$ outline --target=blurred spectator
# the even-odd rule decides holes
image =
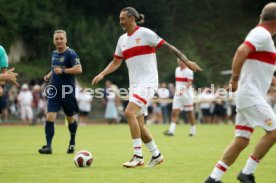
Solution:
[[[34,126],[37,122],[41,122],[43,119],[41,118],[45,117],[44,108],[45,108],[43,103],[42,100],[43,100],[42,95],[41,87],[38,85],[34,85],[32,95],[33,93],[33,116],[34,114],[33,122]]]
[[[161,109],[162,113],[163,124],[165,124],[170,121],[169,116],[168,102],[160,100],[159,104],[160,104]],[[164,81],[162,84],[161,82],[160,88],[158,90],[158,94],[160,99],[168,99],[170,96],[169,89],[168,91],[167,85]]]
[[[199,100],[199,104],[202,114],[202,122],[205,123],[211,123],[212,118],[211,109],[213,101],[215,97],[211,92],[210,88],[206,88],[208,87],[204,88],[202,93],[198,95]]]
[[[85,120],[86,120],[88,116],[91,111],[91,105],[93,97],[92,96],[89,92],[87,92],[83,89],[81,89],[78,93],[77,98],[79,109],[80,110],[79,113],[79,121],[81,122],[85,122]]]
[[[32,109],[33,97],[32,93],[29,89],[28,85],[23,83],[21,91],[19,93],[18,98],[17,96],[19,107],[20,105],[21,120],[25,123],[31,124],[33,119],[33,113]]]
[[[118,115],[117,107],[116,104],[116,100],[118,100],[117,93],[116,95],[117,90],[117,86],[112,84],[112,82],[108,80],[105,83],[105,100],[103,101],[105,105],[105,114],[104,116],[107,121],[109,124],[116,123],[117,123]]]
[[[16,85],[11,85],[13,86],[9,89],[8,93],[9,103],[9,109],[11,113],[11,114],[16,115],[18,115],[17,100],[18,93],[18,89]]]

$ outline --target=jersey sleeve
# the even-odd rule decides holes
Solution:
[[[189,70],[188,75],[187,73],[187,77],[191,82],[193,80],[194,76],[194,74],[192,70]]]
[[[165,43],[165,40],[164,40],[157,35],[156,33],[149,29],[146,29],[145,34],[145,36],[147,40],[148,45],[152,47],[155,47],[160,48],[162,45],[163,44]]]
[[[122,48],[121,50],[120,42],[120,38],[117,43],[116,50],[115,48],[114,58],[121,59],[123,59]]]
[[[79,57],[75,51],[73,49],[71,52],[71,60],[70,60],[72,67],[76,65],[81,65]]]
[[[0,67],[3,68],[7,68],[8,66],[8,57],[6,53],[4,48],[1,46],[0,47]]]
[[[267,42],[270,38],[270,36],[266,31],[259,27],[256,28],[250,31],[245,40],[244,43],[245,44],[250,47],[253,51],[259,51],[264,50],[265,46],[266,46]]]

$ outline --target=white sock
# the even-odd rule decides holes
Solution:
[[[138,139],[133,139],[133,142],[134,154],[138,156],[142,157],[142,143],[141,138],[136,138]]]
[[[256,169],[258,164],[260,163],[259,160],[258,160],[252,156],[251,155],[248,159],[246,164],[243,170],[242,169],[242,173],[247,174],[247,175],[252,174],[254,173]]]
[[[190,133],[195,134],[196,134],[196,125],[192,125],[190,129]]]
[[[174,133],[176,128],[176,123],[174,122],[172,122],[170,123],[169,132]]]
[[[151,142],[150,140],[150,142],[145,144],[150,152],[151,152],[153,157],[155,157],[159,155],[160,153],[158,149],[156,144],[155,143],[153,139]]]
[[[219,160],[212,172],[210,176],[212,178],[216,180],[214,181],[218,181],[221,180],[222,177],[226,171],[227,171],[228,167],[224,162],[220,161]]]

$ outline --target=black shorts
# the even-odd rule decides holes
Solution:
[[[86,116],[84,117],[88,116],[89,112],[85,111],[81,111],[80,109],[79,114],[81,116]]]
[[[204,117],[209,116],[211,116],[210,109],[201,109],[202,113]]]
[[[58,112],[60,109],[62,107],[65,114],[70,117],[79,112],[79,110],[76,98],[74,97],[69,96],[65,98],[57,98],[59,97],[49,98],[48,101],[47,108],[47,112]]]

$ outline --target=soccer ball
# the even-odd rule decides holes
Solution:
[[[74,162],[77,167],[88,167],[92,164],[93,160],[93,156],[92,155],[89,151],[84,150],[80,150],[82,151],[77,152],[74,158]]]

